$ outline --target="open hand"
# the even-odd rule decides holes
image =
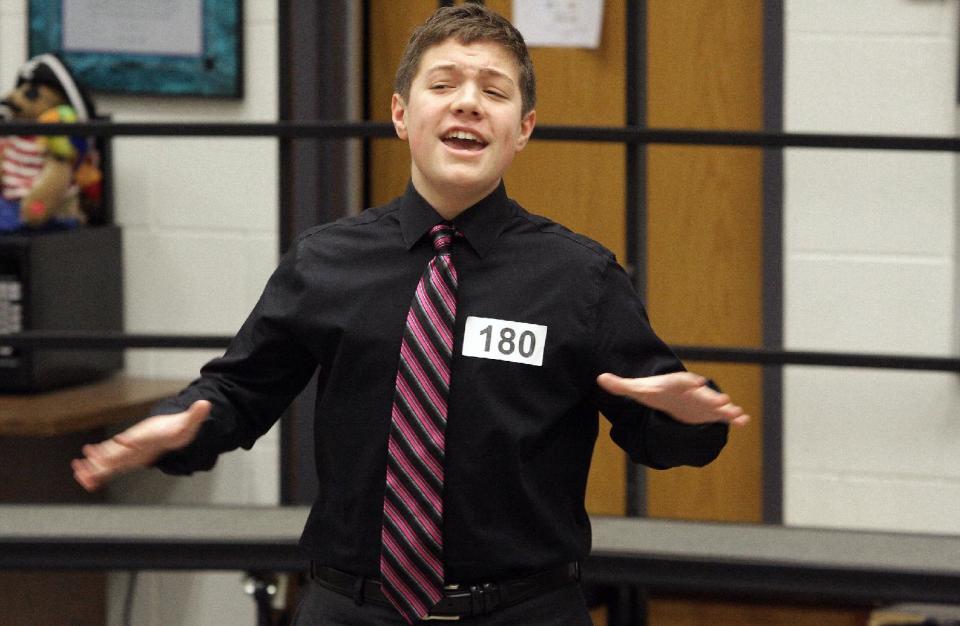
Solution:
[[[82,449],[83,458],[73,460],[71,464],[75,479],[86,491],[94,491],[116,476],[138,468],[149,466],[165,453],[187,446],[196,436],[201,424],[209,414],[211,406],[207,400],[195,401],[185,412],[150,417],[109,439],[99,443],[86,445]]]
[[[730,398],[727,394],[718,392],[709,387],[704,377],[688,372],[675,372],[662,375],[638,378],[623,378],[610,373],[601,374],[597,379],[598,385],[610,394],[628,397],[642,404],[667,413],[678,421],[689,424],[702,424],[716,422],[723,422],[738,427],[746,424],[750,418],[741,407],[731,403]]]

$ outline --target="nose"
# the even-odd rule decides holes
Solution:
[[[457,91],[457,96],[452,102],[452,107],[455,112],[459,114],[466,114],[475,117],[481,117],[482,111],[479,86],[472,82],[466,81]]]

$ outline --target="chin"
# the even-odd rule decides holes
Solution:
[[[486,178],[479,178],[472,176],[455,176],[447,178],[446,184],[451,188],[466,194],[480,193],[486,191],[492,190],[495,185],[495,181],[490,180]]]

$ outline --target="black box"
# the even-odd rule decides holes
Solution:
[[[123,328],[123,282],[121,229],[113,224],[65,231],[0,235],[0,392],[22,392],[39,391],[102,378],[123,367],[123,350],[69,350],[18,348],[3,345],[2,334],[23,331],[104,331],[121,332]]]

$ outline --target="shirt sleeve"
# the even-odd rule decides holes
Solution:
[[[601,276],[597,305],[594,379],[604,371],[629,378],[650,376],[685,370],[684,366],[665,343],[658,338],[651,327],[646,311],[623,269],[611,257]],[[632,461],[659,469],[683,465],[702,466],[714,460],[727,442],[728,425],[721,423],[698,425],[689,425],[676,421],[668,414],[645,406],[630,399],[606,393],[595,383],[594,401],[597,407],[611,423],[611,436],[615,443],[627,452]]]
[[[212,402],[211,412],[192,443],[182,449],[166,454],[155,463],[156,467],[169,474],[188,474],[213,467],[220,453],[239,448],[250,449],[258,437],[267,432],[308,381],[317,367],[317,360],[298,338],[298,328],[304,315],[302,304],[304,282],[295,245],[282,259],[255,307],[222,357],[212,360],[202,368],[200,377],[175,397],[162,402],[153,409],[154,415],[182,412],[195,401],[203,399]]]

